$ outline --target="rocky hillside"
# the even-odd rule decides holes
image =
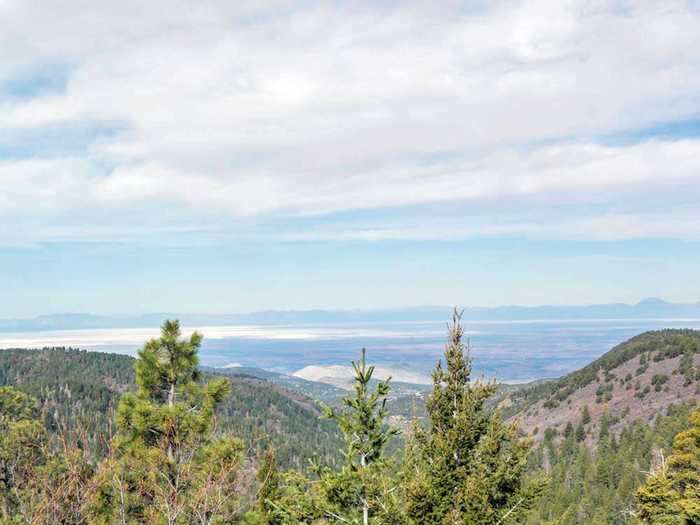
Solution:
[[[576,430],[581,440],[594,444],[602,424],[611,432],[618,433],[634,420],[650,421],[674,404],[700,398],[700,331],[688,330],[663,330],[643,333],[617,346],[589,365],[557,380],[544,383],[514,392],[501,401],[500,406],[509,418],[518,420],[524,432],[531,435],[537,441],[543,441],[546,432],[562,434]]]

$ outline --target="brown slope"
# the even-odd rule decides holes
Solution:
[[[553,429],[560,433],[564,432],[568,423],[575,427],[582,423],[583,407],[588,407],[590,421],[585,426],[587,444],[596,442],[603,418],[607,417],[612,432],[616,433],[636,419],[649,420],[666,411],[669,405],[700,399],[700,331],[686,330],[664,330],[642,334],[618,346],[586,367],[556,381],[518,392],[504,400],[504,405],[511,404],[507,411],[512,414],[509,419],[519,421],[522,430],[538,441],[542,441],[546,429]]]

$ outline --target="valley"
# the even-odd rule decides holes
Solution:
[[[672,435],[683,430],[688,413],[700,398],[700,331],[685,329],[667,329],[643,333],[617,345],[587,365],[560,378],[539,380],[523,384],[500,383],[487,403],[489,412],[497,408],[503,418],[517,425],[521,435],[529,437],[534,444],[527,469],[531,477],[543,472],[554,478],[545,490],[542,505],[528,517],[528,523],[558,523],[563,515],[569,524],[606,523],[628,523],[621,515],[626,507],[634,503],[634,490],[644,479],[643,470],[651,468],[659,451],[671,446]],[[353,384],[342,377],[310,379],[249,366],[204,367],[205,378],[227,377],[234,393],[217,409],[218,430],[242,438],[248,468],[255,469],[268,450],[274,450],[281,469],[307,469],[310,460],[331,467],[341,463],[341,435],[333,422],[322,418],[322,405],[340,409]],[[41,349],[0,349],[0,387],[12,386],[37,398],[40,419],[51,434],[70,437],[96,460],[105,454],[115,430],[113,424],[119,396],[135,388],[132,356],[56,347]],[[425,404],[431,393],[431,385],[393,381],[387,397],[387,423],[402,433],[389,448],[395,461],[402,461],[400,450],[414,432],[414,424],[430,428]],[[601,477],[606,465],[617,465],[619,476]],[[574,467],[583,477],[577,486],[563,490],[575,476]],[[371,379],[372,388],[379,386],[379,379]]]

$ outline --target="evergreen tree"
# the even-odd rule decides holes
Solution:
[[[609,523],[614,525],[632,523],[631,518],[637,508],[635,492],[644,481],[644,472],[650,469],[652,450],[670,448],[675,435],[688,429],[688,417],[693,409],[689,404],[669,407],[667,414],[658,416],[652,426],[637,420],[617,434],[599,438],[595,447],[590,449],[582,442],[572,452],[570,440],[564,439],[556,443],[544,443],[539,447],[540,453],[531,457],[541,456],[539,466],[547,468],[552,479],[535,508],[530,512],[525,523],[529,525],[588,525],[592,523]],[[531,475],[539,470],[536,462],[531,464]]]
[[[281,475],[278,469],[277,462],[276,453],[274,449],[267,449],[263,455],[257,474],[257,480],[259,484],[257,495],[257,500],[254,508],[246,514],[246,523],[253,525],[281,525],[284,523],[282,519],[283,517],[277,510],[275,503],[280,500],[281,494],[280,484],[281,482]]]
[[[599,440],[603,440],[609,436],[610,434],[611,418],[607,409],[603,413],[600,420]]]
[[[564,437],[567,438],[573,435],[574,433],[574,428],[571,422],[567,422],[567,424],[565,427],[564,433]]]
[[[83,451],[64,439],[57,439],[53,446],[45,429],[37,419],[36,402],[32,397],[11,387],[0,387],[0,523],[6,524],[19,523],[30,523],[34,525],[77,524],[84,523],[81,513],[85,488],[92,471]]]
[[[36,403],[33,398],[11,387],[0,387],[0,523],[11,523],[12,516],[29,513],[26,502],[26,491],[30,485],[36,469],[44,458],[43,453],[46,436],[45,430],[36,419]]]
[[[674,438],[671,455],[665,461],[662,456],[661,464],[637,492],[639,507],[639,517],[642,522],[663,525],[696,525],[700,523],[700,410],[696,410],[688,417],[691,425],[688,430],[681,432]]]
[[[470,382],[471,362],[462,339],[461,315],[455,310],[445,351],[446,370],[439,361],[433,373],[433,390],[426,403],[431,425],[426,431],[415,424],[414,435],[407,445],[407,455],[404,470],[404,501],[408,519],[411,523],[432,524],[456,523],[487,524],[517,523],[532,505],[543,484],[542,479],[526,484],[524,477],[530,443],[520,438],[515,424],[505,424],[498,413],[490,413],[484,406],[486,401],[495,391],[495,383]]]
[[[585,405],[582,411],[582,415],[581,424],[585,426],[586,425],[588,425],[591,421],[591,417],[588,405]]]
[[[324,410],[326,417],[336,421],[345,439],[346,448],[344,452],[345,464],[340,476],[327,476],[322,479],[329,494],[333,494],[332,501],[339,495],[338,501],[342,501],[341,507],[349,506],[361,509],[363,525],[369,523],[370,507],[375,515],[381,513],[384,495],[381,490],[386,472],[387,462],[384,456],[384,449],[390,438],[398,433],[398,429],[386,427],[387,412],[386,407],[387,397],[390,391],[389,379],[379,382],[373,392],[369,389],[375,367],[366,365],[366,351],[363,347],[360,363],[352,362],[355,373],[355,396],[343,399],[347,410],[339,412],[325,406]],[[352,481],[354,494],[346,494],[346,481]],[[355,515],[354,508],[349,514]]]
[[[181,339],[179,322],[166,320],[161,329],[161,338],[149,340],[139,352],[135,367],[138,392],[123,395],[116,415],[117,433],[112,442],[112,454],[99,465],[87,511],[91,523],[147,523],[151,524],[210,523],[230,522],[239,510],[238,492],[243,481],[241,472],[242,446],[237,439],[215,436],[215,408],[229,393],[229,382],[222,377],[200,384],[197,353],[203,336],[195,332],[189,339]]]
[[[384,450],[391,437],[397,434],[398,430],[388,427],[386,403],[390,390],[389,379],[378,382],[374,389],[370,388],[375,366],[366,366],[366,349],[362,349],[361,361],[352,363],[355,373],[354,394],[343,399],[344,410],[338,410],[322,405],[324,415],[337,423],[345,439],[344,462],[339,471],[326,467],[313,466],[317,480],[310,480],[298,472],[286,474],[280,484],[274,483],[280,489],[276,500],[269,502],[268,523],[322,523],[383,524],[402,523],[396,497],[396,485],[390,474],[390,464]]]

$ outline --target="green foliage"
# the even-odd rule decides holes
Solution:
[[[237,439],[213,435],[215,407],[229,394],[230,386],[225,378],[215,378],[204,384],[198,383],[197,353],[202,337],[195,332],[188,341],[180,339],[180,329],[177,321],[168,321],[162,326],[160,339],[149,340],[140,352],[135,367],[138,392],[125,394],[119,404],[116,420],[117,433],[112,442],[112,453],[100,465],[94,480],[86,515],[91,523],[106,524],[118,522],[160,524],[192,523],[196,522],[217,523],[230,522],[240,510],[239,493],[244,482],[241,470],[243,446]]]
[[[614,386],[612,383],[607,383],[609,384],[599,386],[596,391],[596,403],[599,404],[605,401],[609,401],[612,397],[612,393]]]
[[[668,376],[663,374],[656,374],[652,377],[651,384],[655,386],[654,387],[656,392],[658,392],[662,390],[663,386],[668,380]]]
[[[609,432],[609,424],[615,420],[606,416],[601,424],[601,432],[594,450],[572,439],[563,439],[557,443],[554,438],[545,441],[532,456],[540,458],[539,462],[530,463],[530,475],[537,475],[545,465],[553,481],[545,489],[537,506],[527,518],[526,524],[536,524],[587,525],[593,523],[620,525],[631,522],[636,506],[635,492],[645,478],[645,471],[649,470],[655,450],[669,447],[675,435],[688,427],[688,415],[693,409],[688,405],[669,406],[667,414],[657,418],[652,426],[636,420],[617,436]]]
[[[667,329],[663,330],[646,332],[618,345],[598,359],[584,367],[555,381],[545,382],[517,392],[512,396],[514,403],[510,413],[526,408],[544,399],[553,409],[554,403],[563,401],[576,391],[599,379],[599,373],[605,374],[624,363],[639,356],[640,367],[636,370],[636,375],[640,375],[648,369],[651,353],[655,362],[683,355],[694,355],[700,353],[700,331],[687,329]],[[607,391],[603,390],[598,398],[601,403],[605,400]]]
[[[433,374],[433,390],[426,405],[431,425],[427,430],[415,425],[414,436],[408,441],[403,475],[402,498],[409,523],[435,524],[442,523],[465,523],[482,524],[517,523],[532,505],[542,485],[541,479],[525,484],[523,476],[526,468],[529,442],[519,438],[515,424],[505,424],[498,413],[489,413],[485,408],[485,401],[495,392],[495,385],[470,381],[471,364],[462,341],[463,332],[460,322],[460,316],[455,310],[445,351],[446,369],[439,362]]]
[[[355,397],[346,397],[343,401],[347,410],[339,413],[328,406],[324,406],[324,415],[337,423],[345,439],[346,447],[344,454],[346,462],[355,467],[365,467],[382,459],[382,452],[389,439],[399,432],[394,429],[385,429],[385,421],[388,415],[386,408],[387,397],[390,391],[389,380],[380,381],[373,392],[369,392],[369,386],[374,370],[374,366],[366,366],[366,350],[362,348],[361,361],[352,363],[355,373]]]
[[[599,436],[599,440],[604,440],[609,436],[610,432],[610,427],[614,424],[614,420],[611,417],[607,410],[603,414],[600,421]]]
[[[26,394],[11,387],[0,387],[0,522],[4,524],[18,523],[47,524],[83,524],[81,513],[82,498],[86,484],[92,474],[92,470],[82,451],[63,440],[59,443],[51,443],[48,434],[36,418],[37,412],[35,400]]]
[[[44,457],[43,453],[46,437],[45,433],[39,422],[34,419],[36,412],[36,403],[31,397],[11,387],[2,387],[0,391],[0,514],[2,521],[11,522],[10,517],[23,512],[28,489],[31,483],[35,467],[43,461]]]
[[[544,428],[542,445],[534,450],[493,408],[494,385],[471,381],[471,366],[463,341],[459,315],[455,312],[445,353],[445,368],[439,362],[433,374],[433,389],[425,406],[426,427],[416,424],[405,446],[402,465],[389,458],[395,431],[387,426],[389,382],[372,379],[374,368],[366,364],[365,351],[355,367],[355,390],[338,409],[323,406],[326,420],[306,397],[295,395],[260,378],[201,374],[198,369],[199,334],[181,340],[178,322],[165,322],[160,338],[147,342],[137,358],[64,349],[0,351],[0,523],[66,524],[101,523],[230,523],[242,520],[257,525],[364,523],[395,525],[463,523],[623,524],[635,515],[646,523],[698,524],[700,421],[688,406],[671,407],[650,426],[638,421],[620,430],[619,419],[604,412],[596,434],[586,405],[577,424],[573,421],[560,431]],[[632,374],[618,380],[611,372],[620,359],[639,356],[640,368],[665,358],[681,356],[677,370],[688,384],[700,378],[693,361],[698,349],[698,332],[681,329],[641,334],[575,374],[526,390],[519,400],[529,403],[543,398],[546,406],[557,407],[580,385],[598,381],[600,403],[609,399],[615,381],[633,389]],[[648,385],[633,382],[637,399],[667,387],[668,376],[657,373]],[[667,450],[674,441],[670,458],[652,469],[655,450]],[[341,455],[336,454],[338,426],[346,444]],[[649,469],[655,470],[645,486],[635,494]],[[310,469],[303,469],[306,458],[317,457]],[[545,487],[544,469],[554,481]],[[93,460],[100,459],[96,474]]]
[[[386,456],[385,448],[389,441],[399,431],[386,425],[387,416],[386,403],[390,388],[388,379],[377,383],[374,390],[369,389],[375,367],[366,365],[366,353],[363,348],[360,362],[352,362],[355,371],[354,394],[343,399],[344,410],[335,410],[327,406],[323,406],[325,416],[337,423],[345,439],[344,462],[340,469],[318,466],[314,466],[315,479],[310,479],[298,473],[288,473],[279,481],[266,475],[265,493],[274,495],[266,498],[260,504],[265,523],[319,523],[332,522],[355,523],[399,523],[399,514],[395,493],[396,487],[390,473],[391,464]]]
[[[574,435],[574,428],[572,423],[568,422],[565,428],[564,435],[565,438],[567,438],[573,435]]]
[[[17,349],[0,351],[0,386],[10,384],[36,398],[38,418],[51,436],[62,436],[89,452],[95,462],[108,454],[108,446],[113,433],[117,405],[122,394],[136,387],[134,368],[135,360],[128,356],[61,348],[50,348],[42,350]],[[227,375],[234,391],[217,406],[218,422],[221,431],[234,434],[242,439],[251,457],[260,456],[269,446],[277,450],[277,460],[282,468],[304,468],[310,458],[317,458],[321,463],[335,465],[339,459],[338,448],[340,441],[337,429],[333,423],[319,418],[320,413],[309,399],[282,389],[262,379],[247,376]],[[215,374],[203,374],[209,378]]]
[[[281,524],[282,522],[278,516],[275,504],[281,497],[280,481],[281,481],[274,449],[268,449],[264,454],[257,473],[257,480],[259,485],[255,507],[246,515],[246,522],[250,524],[270,525]]]
[[[0,387],[0,425],[4,426],[13,422],[35,419],[37,414],[37,407],[36,400],[23,392],[11,387]]]
[[[591,417],[588,405],[585,405],[582,410],[582,414],[581,423],[583,426],[588,425],[591,421]]]
[[[43,350],[8,349],[0,351],[0,385],[10,385],[36,398],[37,402],[37,416],[50,435],[63,435],[67,441],[76,443],[90,452],[94,459],[106,454],[115,410],[119,397],[134,381],[133,358],[126,356],[61,348],[48,348]]]
[[[654,472],[637,492],[639,507],[638,516],[641,522],[663,525],[690,525],[700,523],[700,409],[689,415],[689,428],[677,434],[674,439],[671,454],[666,461],[662,455],[661,462]]]
[[[641,400],[642,399],[651,392],[651,390],[650,385],[646,385],[643,389],[639,390],[635,393],[634,397]]]
[[[687,386],[691,384],[695,378],[696,375],[693,358],[693,354],[690,352],[686,352],[682,357],[679,363],[679,366],[676,372],[684,376],[684,386]],[[699,366],[697,374],[700,375],[700,368]]]

